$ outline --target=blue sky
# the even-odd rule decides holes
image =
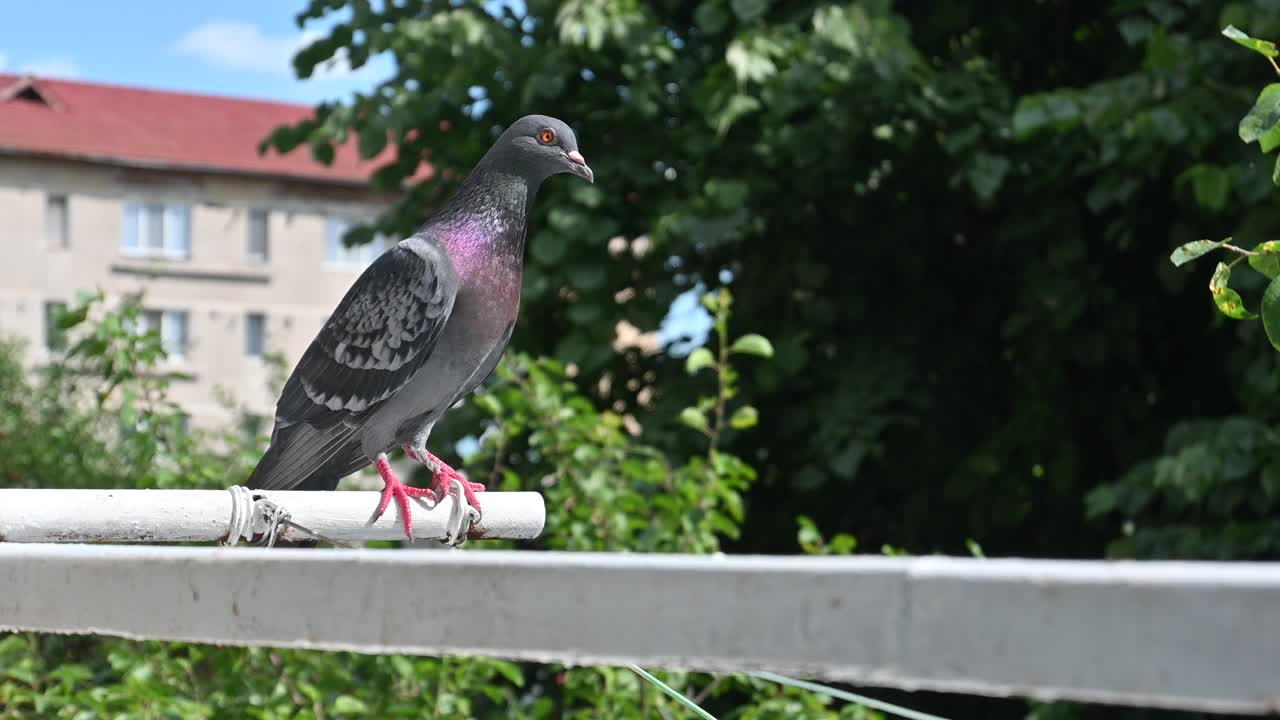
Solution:
[[[390,58],[375,58],[369,65],[354,72],[341,66],[307,82],[294,79],[290,61],[295,50],[324,28],[313,24],[300,31],[292,19],[304,3],[285,0],[221,0],[215,3],[132,0],[128,2],[47,0],[8,3],[0,30],[0,71],[25,72],[102,82],[307,103],[344,96],[354,89],[368,88],[391,73]]]

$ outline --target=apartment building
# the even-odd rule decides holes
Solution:
[[[307,116],[310,108],[294,105],[0,74],[0,214],[4,253],[0,268],[0,334],[26,337],[30,363],[45,361],[55,338],[48,321],[56,305],[72,301],[78,291],[100,289],[113,298],[142,291],[148,326],[160,331],[172,365],[194,378],[174,386],[173,396],[189,410],[194,425],[211,426],[229,419],[218,398],[220,388],[253,412],[270,418],[274,406],[263,356],[279,350],[291,367],[345,290],[387,243],[348,250],[339,240],[349,224],[374,215],[390,200],[367,190],[367,177],[385,158],[361,162],[352,147],[339,148],[332,166],[316,164],[304,149],[290,155],[258,154],[257,145],[273,128]]]

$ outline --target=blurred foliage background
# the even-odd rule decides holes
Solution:
[[[1280,38],[1280,1],[1109,0],[990,4],[952,0],[923,3],[739,0],[396,1],[311,0],[298,19],[339,18],[332,32],[296,55],[300,77],[338,57],[358,66],[377,53],[395,57],[395,76],[264,140],[263,152],[307,152],[326,163],[336,142],[357,141],[367,157],[393,143],[398,155],[374,180],[390,193],[425,160],[440,172],[410,190],[377,227],[353,230],[350,241],[411,231],[516,116],[543,111],[573,123],[597,184],[548,183],[532,224],[522,314],[509,356],[486,390],[436,430],[435,450],[506,488],[541,489],[549,499],[548,533],[536,547],[695,552],[891,552],[1073,557],[1273,559],[1280,555],[1280,366],[1260,323],[1225,319],[1205,292],[1205,273],[1169,263],[1170,250],[1195,239],[1232,237],[1244,248],[1277,239],[1280,217],[1270,160],[1240,141],[1236,127],[1275,70],[1219,33],[1229,23],[1260,38]],[[0,638],[0,717],[678,717],[683,711],[624,670],[558,668],[493,662],[243,650],[17,635]],[[159,349],[102,318],[68,316],[70,371],[24,377],[10,348],[0,366],[0,467],[9,485],[227,485],[245,476],[261,446],[232,428],[220,439],[185,434],[150,365]],[[662,676],[724,718],[852,718],[878,715],[753,680],[669,673]],[[879,691],[879,695],[953,718],[1173,718],[1175,713]],[[716,319],[709,334],[654,352],[615,345],[618,321],[657,330],[677,296],[693,291]],[[1268,277],[1242,273],[1231,282],[1253,304]],[[121,412],[134,412],[130,433],[101,432]],[[447,450],[468,434],[482,441],[465,459]],[[760,338],[727,352],[747,332]]]

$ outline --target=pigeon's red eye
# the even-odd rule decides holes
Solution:
[[[552,129],[547,128],[540,130],[538,137],[541,143],[548,144],[555,142],[556,138],[556,134]]]

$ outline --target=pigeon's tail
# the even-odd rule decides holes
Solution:
[[[364,455],[354,429],[339,424],[333,427],[319,429],[303,424],[275,430],[270,446],[245,483],[251,489],[274,490],[334,490],[342,478],[369,464],[370,460]]]

